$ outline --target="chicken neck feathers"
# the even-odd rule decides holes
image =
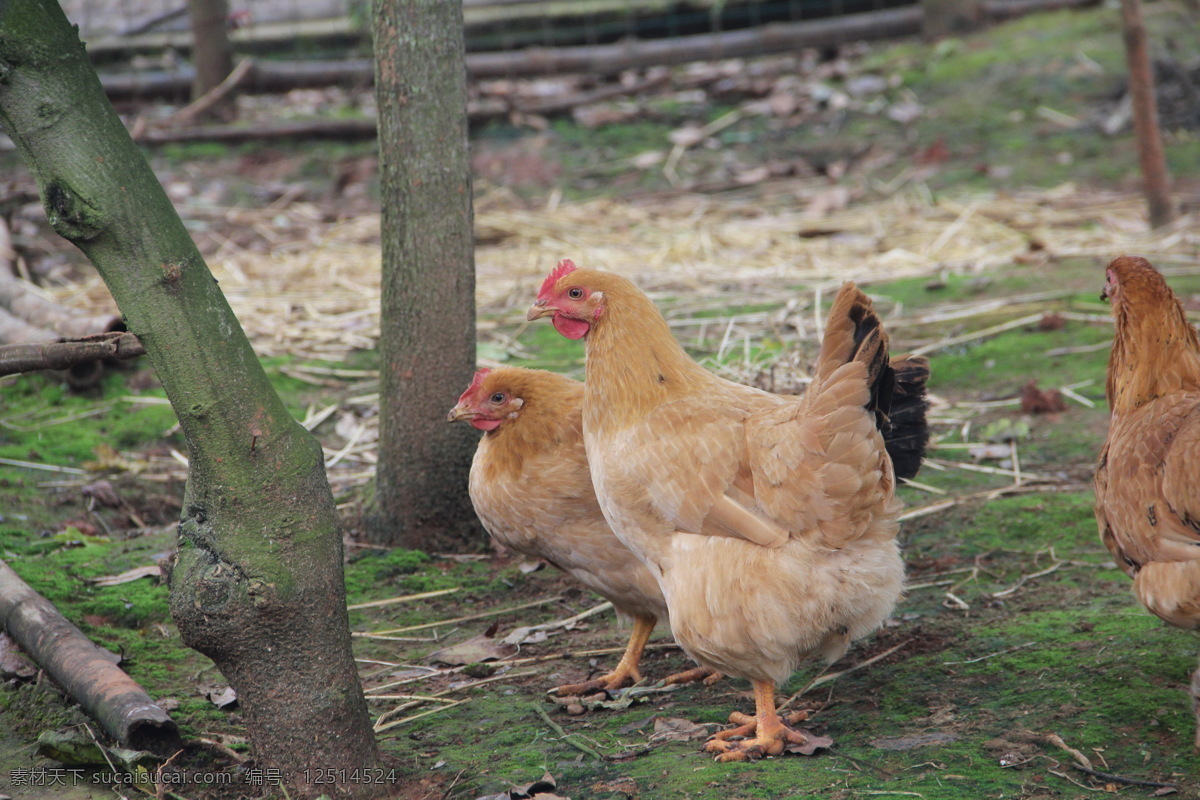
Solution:
[[[1144,258],[1122,257],[1109,266],[1119,285],[1119,290],[1111,299],[1115,325],[1114,340],[1108,364],[1106,390],[1113,416],[1120,416],[1162,396],[1183,390],[1200,390],[1200,341],[1180,302],[1157,271]]]

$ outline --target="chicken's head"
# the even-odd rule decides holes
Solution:
[[[550,315],[555,329],[568,339],[580,339],[587,335],[594,323],[601,318],[605,310],[605,293],[588,284],[587,277],[596,274],[586,270],[578,270],[572,260],[564,259],[557,264],[544,281],[536,301],[527,314],[527,319],[531,321]]]
[[[1144,258],[1133,256],[1122,256],[1113,260],[1106,269],[1106,281],[1099,299],[1112,302],[1115,312],[1118,308],[1130,305],[1154,304],[1172,296],[1171,292],[1161,274]]]
[[[514,395],[511,388],[503,383],[502,376],[493,376],[491,370],[485,368],[477,371],[470,385],[460,397],[458,403],[448,414],[448,421],[453,422],[466,420],[474,428],[486,431],[496,430],[506,421],[517,417],[524,403],[523,399]]]

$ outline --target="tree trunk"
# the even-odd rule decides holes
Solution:
[[[468,499],[467,478],[476,440],[472,430],[446,424],[444,415],[471,380],[475,359],[474,275],[471,184],[467,148],[467,99],[461,0],[376,0],[373,7],[382,203],[382,279],[380,452],[374,509],[369,513],[371,537],[380,542],[433,551],[476,549],[485,541]]]
[[[1134,128],[1151,226],[1157,228],[1169,223],[1175,218],[1171,199],[1170,178],[1166,163],[1159,125],[1154,82],[1146,42],[1147,36],[1142,16],[1140,0],[1121,0],[1125,44],[1133,109]]]
[[[228,0],[187,0],[193,42],[192,53],[195,69],[192,86],[192,101],[197,100],[218,87],[231,72],[233,65],[233,49],[228,36]],[[235,116],[235,92],[231,91],[205,109],[202,116],[211,119],[229,121]]]
[[[39,184],[48,218],[57,232],[78,246],[95,264],[157,372],[185,434],[191,463],[171,584],[171,608],[185,643],[212,658],[239,694],[256,760],[263,766],[282,769],[294,796],[312,797],[336,787],[305,784],[305,769],[375,767],[379,758],[352,656],[343,583],[341,534],[318,443],[291,417],[272,389],[241,328],[157,180],[105,97],[76,32],[53,0],[10,0],[0,5],[0,124],[15,143]],[[347,783],[336,788],[347,796],[371,787]]]
[[[950,36],[960,36],[982,27],[985,20],[983,4],[981,0],[920,0],[922,12],[922,35],[928,39],[937,39]]]

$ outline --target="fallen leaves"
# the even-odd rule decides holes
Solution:
[[[804,743],[787,745],[784,752],[789,753],[808,756],[815,754],[817,750],[832,748],[833,741],[831,737],[814,734],[810,731],[802,729],[796,729],[805,735],[806,739]]]
[[[555,793],[557,788],[556,779],[547,771],[542,778],[524,785],[514,785],[509,791],[479,797],[475,800],[571,800]]]
[[[698,724],[682,718],[665,718],[659,717],[654,720],[654,731],[649,737],[650,743],[678,742],[690,741],[707,738],[710,732],[709,726]]]
[[[1022,387],[1021,398],[1021,409],[1023,413],[1034,414],[1055,413],[1065,411],[1067,406],[1060,392],[1055,389],[1042,390],[1038,388],[1036,380],[1031,380]]]
[[[91,578],[87,581],[96,586],[112,586],[135,581],[143,578],[150,577],[161,580],[164,576],[161,566],[156,564],[133,568],[120,574]]]
[[[455,666],[498,660],[514,655],[519,651],[517,646],[495,638],[500,623],[494,623],[482,633],[463,642],[436,651],[428,656],[428,660]]]

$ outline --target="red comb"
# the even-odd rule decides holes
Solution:
[[[549,293],[561,278],[577,269],[576,265],[569,259],[562,259],[549,274],[543,283],[538,295],[538,299],[548,299]]]
[[[465,402],[470,395],[481,387],[484,379],[491,370],[488,368],[481,368],[475,372],[471,383],[467,389],[463,392],[458,401],[460,404]]]

